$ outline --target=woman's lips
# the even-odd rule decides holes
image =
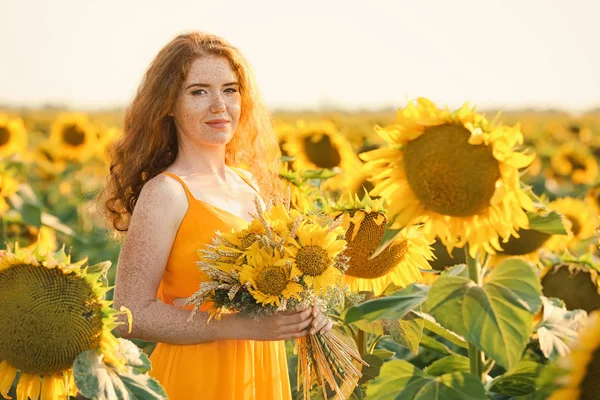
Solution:
[[[210,121],[205,123],[214,129],[222,129],[226,127],[229,123],[229,121],[224,120],[221,120],[217,121]]]

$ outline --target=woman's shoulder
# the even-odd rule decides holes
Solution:
[[[178,203],[186,203],[186,194],[182,184],[172,177],[161,173],[148,180],[142,187],[138,201],[149,202],[157,205],[162,204],[171,205],[175,205]]]

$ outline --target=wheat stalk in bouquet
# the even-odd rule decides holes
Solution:
[[[348,258],[342,254],[346,246],[344,229],[329,216],[323,213],[304,214],[290,208],[289,201],[268,205],[264,211],[257,199],[254,219],[245,229],[224,233],[218,232],[211,245],[200,251],[201,259],[198,263],[209,279],[201,284],[199,290],[187,301],[194,306],[190,319],[203,306],[209,305],[210,319],[218,319],[225,313],[240,312],[255,318],[280,312],[303,309],[316,304],[325,312],[343,299],[347,289],[341,282],[341,278],[347,267]],[[357,352],[342,341],[334,332],[330,331],[324,334],[316,333],[297,339],[295,349],[298,356],[298,382],[302,386],[305,399],[310,399],[310,390],[314,384],[320,385],[327,400],[327,386],[342,399],[346,399],[356,386],[361,375],[360,366],[366,364]]]

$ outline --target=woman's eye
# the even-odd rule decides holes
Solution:
[[[205,94],[206,92],[205,90],[201,89],[197,90],[196,90],[192,92],[192,96],[193,95]]]
[[[224,92],[233,93],[237,92],[239,91],[235,88],[228,88],[224,90],[226,91]]]

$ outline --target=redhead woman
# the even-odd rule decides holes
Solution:
[[[133,323],[131,333],[119,327],[121,336],[159,342],[152,355],[152,375],[161,383],[171,400],[246,400],[291,399],[285,351],[283,341],[300,337],[311,331],[324,333],[332,329],[332,323],[315,308],[267,317],[257,321],[235,313],[207,325],[208,314],[201,313],[188,323],[189,309],[183,305],[206,278],[196,265],[198,251],[211,241],[217,231],[225,231],[246,226],[251,219],[255,197],[265,200],[280,195],[279,170],[279,149],[271,124],[270,116],[261,100],[249,65],[237,49],[221,38],[203,33],[194,32],[178,36],[164,47],[152,62],[126,115],[123,139],[115,146],[108,184],[105,190],[106,210],[113,227],[125,234],[118,264],[114,301],[115,309],[125,306],[132,311]]]

